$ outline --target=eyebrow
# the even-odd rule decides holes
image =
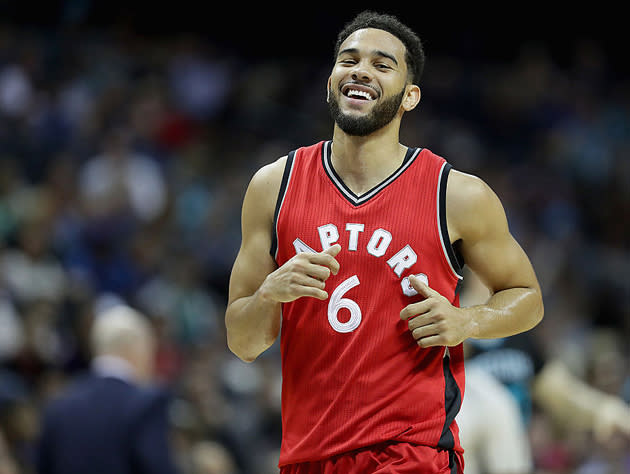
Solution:
[[[398,66],[398,62],[394,56],[389,53],[385,52],[381,50],[374,50],[371,55],[377,56],[384,57],[389,59],[395,63]],[[355,54],[360,52],[357,48],[346,48],[338,53],[338,57],[345,53],[350,54]]]

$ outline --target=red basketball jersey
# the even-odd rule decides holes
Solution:
[[[458,286],[461,272],[447,233],[445,209],[446,181],[450,166],[445,160],[426,149],[409,149],[402,166],[387,179],[360,197],[346,187],[333,168],[331,160],[332,142],[328,141],[293,151],[288,156],[275,214],[275,229],[271,252],[279,266],[300,252],[309,251],[318,252],[338,242],[343,248],[337,257],[341,270],[326,281],[327,301],[304,297],[282,306],[281,346],[283,384],[282,391],[282,439],[280,465],[317,460],[385,441],[401,441],[461,451],[455,417],[460,408],[464,389],[464,366],[462,346],[422,349],[417,344],[399,313],[405,306],[421,298],[409,284],[408,275],[420,275],[434,289],[458,306]]]

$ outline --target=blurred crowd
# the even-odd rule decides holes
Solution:
[[[332,61],[300,57],[246,59],[226,48],[191,35],[143,37],[125,29],[51,32],[0,26],[0,474],[31,473],[42,405],[89,365],[86,332],[97,311],[121,300],[145,312],[159,334],[158,377],[174,394],[171,415],[177,458],[184,474],[267,474],[275,472],[280,438],[280,366],[277,345],[252,364],[244,364],[227,351],[223,321],[230,268],[240,244],[240,204],[253,171],[299,146],[330,138],[333,130],[325,105],[325,85]],[[624,276],[630,266],[630,81],[610,67],[608,55],[596,42],[576,41],[570,57],[558,62],[544,44],[524,43],[511,59],[498,62],[428,53],[421,105],[404,119],[401,141],[443,155],[458,169],[484,177],[503,201],[513,233],[532,258],[545,294],[546,317],[536,334],[550,356],[562,357],[584,380],[630,401],[630,279]],[[529,427],[538,472],[595,474],[630,472],[627,444],[600,445],[584,435],[578,437],[539,413]]]

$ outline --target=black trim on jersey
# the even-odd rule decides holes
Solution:
[[[441,435],[437,444],[438,448],[449,449],[454,449],[454,439],[453,434],[450,428],[461,407],[462,399],[461,392],[453,375],[450,369],[450,357],[446,355],[443,359],[443,368],[445,383],[445,421]]]
[[[422,148],[408,148],[406,154],[400,167],[386,179],[365,193],[359,196],[347,187],[343,181],[339,176],[332,165],[331,154],[332,156],[332,140],[324,143],[322,150],[322,164],[325,171],[331,181],[341,192],[344,197],[352,204],[356,206],[360,205],[366,202],[376,195],[390,184],[404,172],[419,154]]]
[[[277,221],[287,188],[292,169],[294,158],[296,151],[294,150],[288,154],[279,191],[274,213],[272,239],[270,251],[271,255],[275,260],[278,246],[277,227]]]
[[[454,294],[457,295],[460,293],[463,288],[464,279],[462,278],[460,279],[459,279],[456,285],[455,291]]]
[[[453,165],[446,163],[440,177],[439,192],[439,213],[440,231],[446,252],[452,267],[458,275],[462,276],[463,272],[464,260],[457,248],[458,247],[457,242],[452,244],[449,236],[446,215],[446,193],[448,177]]]
[[[449,461],[450,473],[453,474],[458,474],[459,470],[458,469],[458,464],[456,458],[455,452],[453,450],[449,450]]]

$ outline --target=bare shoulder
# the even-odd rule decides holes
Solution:
[[[258,169],[252,178],[249,186],[266,191],[270,191],[274,189],[279,190],[286,163],[287,157],[286,155]]]
[[[455,170],[452,170],[449,174],[447,189],[447,198],[458,207],[477,206],[497,198],[493,191],[480,177],[470,174]]]
[[[449,233],[454,241],[467,237],[472,238],[478,237],[491,228],[503,227],[506,223],[504,209],[498,197],[488,184],[479,177],[459,171],[452,170],[448,177],[446,202]]]
[[[257,170],[250,181],[245,198],[244,207],[244,212],[246,207],[251,209],[256,212],[264,211],[266,215],[269,212],[273,213],[277,197],[279,192],[286,163],[287,156],[283,156]]]

